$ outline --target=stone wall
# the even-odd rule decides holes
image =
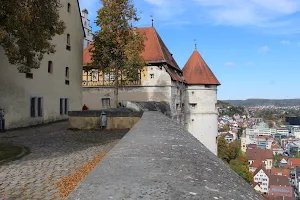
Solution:
[[[74,129],[87,130],[104,128],[101,125],[102,116],[102,112],[105,112],[107,121],[105,129],[109,130],[120,129],[129,129],[133,127],[140,119],[142,115],[143,112],[136,112],[129,109],[123,108],[119,108],[119,109],[97,110],[77,111],[73,111],[69,112],[69,128]]]
[[[233,171],[194,137],[188,132],[183,129],[181,125],[175,123],[169,118],[158,112],[145,112],[140,120],[88,175],[71,194],[68,199],[88,200],[109,199],[183,199],[210,199],[263,200],[264,198],[259,194],[247,183]]]

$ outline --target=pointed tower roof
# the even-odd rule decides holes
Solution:
[[[209,85],[221,85],[202,57],[197,50],[195,50],[185,65],[182,71],[183,71],[184,77],[187,83],[193,85],[204,85],[202,84]]]

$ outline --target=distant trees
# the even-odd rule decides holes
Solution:
[[[282,154],[277,154],[275,155],[274,156],[274,166],[275,168],[279,168],[281,166],[279,165],[282,158]]]
[[[219,132],[226,132],[230,130],[230,127],[228,125],[224,125],[226,126],[223,126],[223,128],[221,128],[220,127]]]
[[[228,144],[228,143],[225,139],[225,138],[224,134],[218,138],[218,157],[221,159],[227,164],[238,174],[249,183],[251,182],[253,178],[253,174],[249,171],[248,162],[248,160],[246,156],[242,154],[241,150],[240,149],[240,143],[236,140]]]

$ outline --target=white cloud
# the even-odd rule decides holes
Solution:
[[[264,53],[266,53],[271,50],[270,49],[269,47],[265,45],[266,46],[262,46],[259,50],[259,52]]]
[[[286,45],[288,45],[292,43],[288,40],[283,40],[282,39],[281,44]]]
[[[226,61],[225,66],[230,67],[234,67],[236,65],[232,62],[227,62]]]
[[[300,0],[225,0],[193,0],[201,6],[205,8],[205,12],[210,16],[211,20],[218,24],[237,25],[252,25],[265,27],[266,26],[271,26],[284,24],[289,22],[279,20],[279,18],[285,16],[293,14],[300,11]]]

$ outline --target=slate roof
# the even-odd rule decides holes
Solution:
[[[203,84],[214,85],[221,85],[220,83],[215,76],[204,60],[200,54],[197,50],[195,50],[185,65],[182,71],[183,71],[184,77],[187,83],[193,85],[199,85]]]

